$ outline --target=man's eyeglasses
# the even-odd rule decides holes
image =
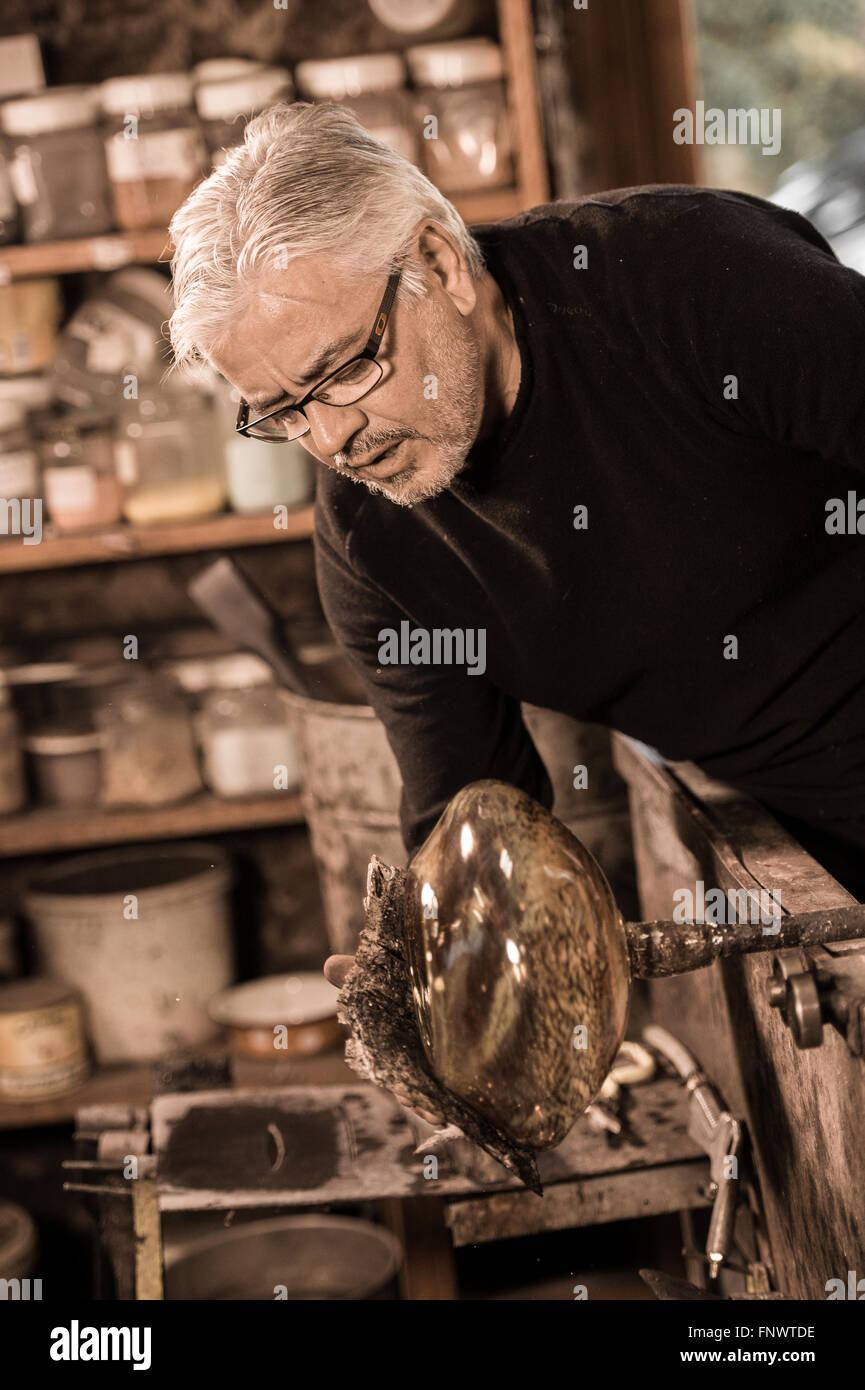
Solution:
[[[326,377],[293,406],[279,407],[251,422],[249,403],[241,401],[236,423],[236,431],[244,436],[269,442],[281,442],[296,439],[307,433],[310,427],[302,409],[313,399],[332,406],[352,405],[373,389],[383,376],[383,368],[376,359],[389,319],[402,271],[398,270],[391,275],[369,339],[361,352]]]

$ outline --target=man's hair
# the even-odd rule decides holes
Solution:
[[[331,254],[350,275],[385,277],[402,263],[399,297],[411,303],[426,294],[426,284],[421,263],[407,255],[417,223],[428,217],[450,233],[474,278],[484,270],[482,252],[455,208],[413,164],[369,134],[347,108],[330,104],[293,103],[274,106],[247,124],[243,143],[229,153],[224,163],[196,188],[175,215],[170,226],[175,305],[169,328],[177,364],[201,360],[200,343],[222,335],[262,271],[274,266],[285,269],[295,257],[317,253]]]

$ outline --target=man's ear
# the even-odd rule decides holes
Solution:
[[[445,229],[433,221],[426,220],[419,224],[416,233],[416,254],[429,273],[433,274],[461,314],[468,316],[473,310],[477,302],[476,288],[462,254]]]

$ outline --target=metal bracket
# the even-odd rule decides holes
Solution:
[[[824,1039],[823,1024],[830,1023],[840,1033],[854,1055],[865,1058],[865,949],[858,941],[845,944],[851,949],[831,953],[824,948],[796,949],[779,952],[774,957],[772,974],[767,981],[767,998],[770,1006],[780,1010],[797,1046],[802,1049],[820,1046]]]

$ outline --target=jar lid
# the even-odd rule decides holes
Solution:
[[[52,404],[54,397],[53,385],[49,377],[33,375],[6,379],[0,379],[0,404],[11,402],[20,408],[23,413],[46,409]]]
[[[395,52],[352,56],[336,60],[300,62],[295,70],[299,86],[311,96],[325,100],[338,101],[367,93],[397,89],[405,83],[405,69],[401,56]]]
[[[185,72],[171,72],[109,79],[101,84],[100,93],[103,110],[108,114],[125,115],[191,105],[193,90],[192,78]]]
[[[460,0],[368,0],[369,6],[376,18],[388,28],[397,33],[416,34],[435,27],[448,17],[458,4]]]
[[[0,1013],[10,1013],[35,1010],[77,999],[78,995],[74,987],[53,978],[36,976],[23,979],[0,985]]]
[[[4,399],[0,395],[0,431],[12,430],[22,427],[26,421],[26,411],[23,405],[12,399]]]
[[[266,67],[262,61],[236,56],[224,56],[203,60],[192,67],[192,80],[197,84],[223,81],[243,76]]]
[[[291,77],[287,70],[275,67],[264,68],[232,78],[198,85],[194,98],[199,114],[205,120],[230,120],[242,114],[259,111],[281,94],[290,95],[292,86]]]
[[[474,38],[466,40],[414,46],[406,50],[406,58],[414,81],[419,84],[440,87],[460,86],[472,82],[500,79],[503,72],[503,60],[500,46],[485,38]]]
[[[0,123],[7,134],[24,137],[96,124],[99,114],[98,92],[94,87],[78,85],[51,88],[40,94],[5,102],[0,109]]]
[[[23,740],[26,751],[39,755],[61,756],[98,750],[102,745],[102,736],[96,731],[63,726],[41,729]]]

